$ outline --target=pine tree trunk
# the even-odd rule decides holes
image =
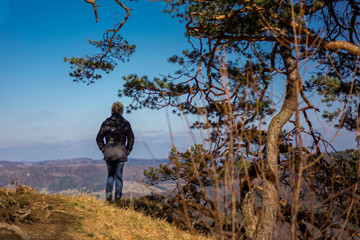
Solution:
[[[266,159],[263,170],[265,178],[263,184],[262,198],[263,198],[262,210],[257,218],[253,218],[256,222],[256,232],[251,237],[252,239],[261,240],[265,240],[272,239],[277,220],[277,217],[279,209],[279,200],[277,188],[279,178],[278,173],[279,143],[279,137],[282,127],[288,122],[298,106],[299,81],[300,79],[296,61],[292,54],[291,50],[287,47],[281,46],[280,51],[282,57],[285,65],[287,77],[287,82],[285,99],[280,111],[271,121],[268,130],[266,144]]]

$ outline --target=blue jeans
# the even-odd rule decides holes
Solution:
[[[106,197],[112,196],[112,195],[114,184],[115,181],[115,194],[116,198],[120,198],[122,194],[123,182],[122,173],[123,175],[123,169],[125,162],[106,162],[107,165],[108,175],[106,183]]]

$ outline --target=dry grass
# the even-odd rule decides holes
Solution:
[[[98,201],[94,198],[87,196],[81,196],[77,197],[69,197],[70,201],[79,205],[75,208],[79,211],[81,211],[85,218],[82,222],[82,229],[86,232],[95,235],[97,239],[130,239],[128,240],[137,239],[157,239],[155,240],[164,239],[198,239],[200,240],[211,239],[201,235],[195,235],[182,231],[163,220],[159,219],[155,219],[130,209],[118,208],[103,202]]]
[[[163,239],[196,239],[200,240],[211,239],[206,236],[188,233],[181,230],[163,220],[149,217],[141,213],[130,209],[120,208],[95,199],[94,197],[86,195],[72,196],[53,195],[39,194],[28,188],[24,187],[21,191],[18,190],[0,189],[1,205],[5,207],[0,208],[0,216],[8,216],[0,219],[4,225],[0,225],[0,240],[1,238],[1,232],[11,233],[11,226],[19,227],[22,231],[32,239],[88,239],[111,240],[131,240],[135,239],[148,240],[154,239],[158,240]],[[16,217],[25,209],[28,214],[26,217]],[[12,208],[6,207],[4,206],[12,206]]]

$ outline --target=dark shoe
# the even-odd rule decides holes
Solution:
[[[121,208],[125,207],[125,200],[124,199],[120,199],[122,198],[118,196],[115,197],[115,202],[114,202],[116,206],[120,207]]]
[[[106,202],[111,203],[112,199],[112,196],[110,195],[106,197]]]
[[[115,204],[119,205],[121,201],[121,196],[115,196]]]

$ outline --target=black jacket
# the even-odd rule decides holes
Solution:
[[[96,140],[98,146],[102,153],[104,152],[107,145],[114,145],[118,143],[122,143],[125,147],[128,155],[131,152],[134,144],[134,139],[135,139],[130,123],[124,118],[119,114],[114,114],[103,122],[99,131],[97,135]],[[105,143],[104,141],[105,138]]]

